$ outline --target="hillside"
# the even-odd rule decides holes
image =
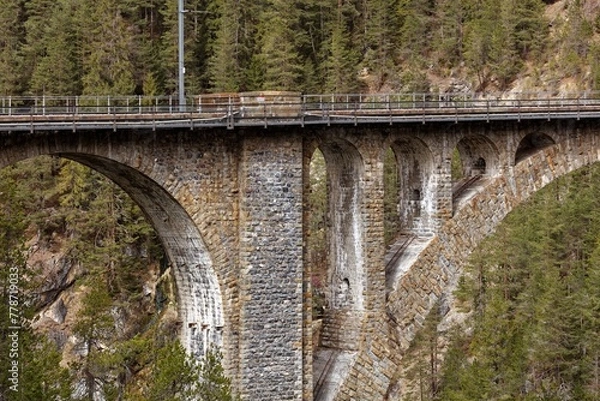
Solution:
[[[600,42],[597,0],[460,0],[339,0],[272,0],[259,2],[244,0],[186,0],[186,93],[277,89],[298,90],[306,93],[414,91],[494,91],[498,90],[567,92],[600,89]],[[173,0],[124,1],[110,0],[0,0],[0,95],[36,95],[119,94],[176,95],[177,73],[177,2]]]

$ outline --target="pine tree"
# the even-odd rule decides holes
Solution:
[[[331,22],[332,26],[328,44],[323,45],[324,51],[327,51],[327,56],[323,63],[323,67],[325,78],[325,88],[326,92],[337,93],[357,93],[359,88],[358,75],[358,55],[355,51],[355,45],[352,41],[352,24],[357,11],[351,2],[344,1],[340,1],[335,9],[335,19]]]
[[[132,60],[135,41],[134,28],[129,18],[132,12],[130,4],[112,0],[99,0],[80,8],[79,20],[88,19],[90,28],[86,31],[83,40],[85,55],[83,62],[84,73],[82,79],[84,94],[95,95],[126,95],[133,94],[136,85]]]
[[[210,71],[210,81],[212,90],[216,92],[235,92],[239,90],[242,85],[241,44],[240,29],[241,17],[238,1],[226,0],[221,0],[218,4],[219,9],[218,28],[213,46],[212,56],[209,63]]]
[[[114,323],[110,313],[112,302],[101,278],[90,281],[91,288],[84,299],[82,307],[78,313],[78,319],[73,331],[80,339],[84,350],[84,360],[78,364],[78,372],[85,384],[85,394],[83,399],[93,401],[97,392],[106,392],[105,384],[107,377],[107,366],[103,363],[103,343],[109,338],[109,334],[113,329]]]
[[[23,11],[23,1],[19,0],[0,0],[0,94],[5,95],[18,95],[22,93],[24,86],[22,48],[24,42]]]
[[[295,34],[299,21],[295,0],[271,0],[260,18],[259,37],[260,37],[259,52],[254,56],[255,68],[264,73],[260,83],[260,88],[267,90],[295,90],[299,87],[303,69],[303,60],[298,52]]]
[[[222,356],[218,349],[210,348],[200,364],[200,382],[198,388],[198,396],[204,401],[235,401],[239,399],[234,397],[230,379],[225,375],[223,367],[221,363]]]
[[[399,42],[398,34],[400,27],[396,18],[398,6],[397,1],[374,0],[365,1],[367,14],[365,22],[366,26],[364,38],[366,49],[364,60],[365,65],[369,68],[369,72],[376,77],[376,89],[380,88],[395,71],[396,55],[395,51]]]
[[[81,93],[81,53],[79,48],[81,40],[75,18],[76,12],[79,2],[71,0],[61,0],[51,2],[54,6],[38,10],[40,21],[28,20],[27,30],[28,44],[28,61],[33,68],[29,85],[31,92],[35,94],[62,95],[75,95]]]
[[[148,401],[162,401],[167,399],[174,401],[185,401],[190,399],[194,399],[197,394],[195,387],[199,377],[198,367],[188,358],[182,346],[177,342],[168,342],[158,349],[156,352],[148,387],[145,396]]]
[[[464,26],[466,21],[467,7],[464,1],[444,0],[438,0],[436,6],[437,20],[436,29],[433,33],[433,47],[437,52],[437,58],[444,67],[457,67],[463,59]]]
[[[178,12],[178,1],[165,1],[159,11],[163,19],[164,23],[163,33],[161,37],[161,42],[159,55],[160,61],[160,75],[162,79],[162,86],[165,90],[165,94],[176,94],[178,89]]]

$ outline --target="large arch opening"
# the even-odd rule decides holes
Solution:
[[[221,346],[224,322],[221,291],[209,252],[194,222],[180,204],[163,188],[144,174],[128,166],[103,157],[85,154],[63,153],[58,155],[80,163],[101,173],[121,187],[139,206],[156,231],[172,267],[177,290],[179,314],[181,322],[181,342],[190,354],[199,358],[203,356],[211,344]]]
[[[193,358],[202,358],[210,345],[222,346],[224,319],[221,292],[217,276],[213,267],[211,258],[198,229],[191,218],[179,203],[161,186],[143,173],[116,161],[96,155],[75,153],[55,153],[51,156],[61,157],[82,164],[103,175],[123,189],[140,208],[156,232],[161,243],[171,268],[176,288],[178,312],[178,327],[181,343]],[[4,162],[8,165],[37,155],[23,155],[14,160],[6,158]],[[1,168],[8,167],[2,164]]]
[[[152,393],[152,383],[143,383],[150,377],[156,377],[157,361],[166,359],[164,352],[179,352],[180,348],[174,341],[177,336],[190,355],[170,359],[173,369],[182,369],[188,358],[201,359],[212,344],[219,346],[222,342],[223,322],[219,289],[207,251],[197,230],[181,206],[156,183],[141,173],[112,160],[90,155],[62,154],[14,160],[0,172],[1,204],[0,237],[4,238],[18,235],[23,246],[18,248],[19,273],[24,278],[21,282],[23,312],[31,307],[23,333],[23,359],[29,359],[21,366],[33,389],[44,373],[31,373],[30,355],[47,356],[49,375],[61,372],[60,383],[51,383],[51,391],[68,387],[73,397],[107,397],[115,392],[136,391],[141,386]],[[2,256],[2,277],[15,266]],[[2,280],[0,287],[6,291],[6,281]],[[5,201],[13,199],[19,208]],[[182,378],[183,383],[196,378]],[[70,375],[64,366],[69,363]]]

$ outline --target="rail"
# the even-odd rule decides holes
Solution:
[[[182,107],[173,96],[150,97],[146,96],[8,96],[0,97],[0,131],[103,129],[142,128],[225,127],[231,129],[237,126],[266,126],[332,124],[416,123],[507,120],[518,121],[532,119],[576,119],[600,117],[600,92],[584,92],[557,96],[547,93],[495,94],[469,93],[424,94],[410,93],[391,94],[301,95],[266,98],[262,96],[244,96],[240,94],[211,94],[189,97]]]
[[[392,245],[388,253],[385,257],[385,259],[389,259],[385,266],[385,271],[387,275],[391,270],[397,263],[400,258],[404,252],[408,247],[413,242],[417,235],[411,234],[401,234]]]
[[[332,349],[330,354],[328,357],[325,365],[313,387],[314,400],[320,400],[321,394],[325,380],[328,376],[334,364],[338,351]]]
[[[457,202],[459,199],[465,192],[468,189],[475,183],[483,177],[479,174],[478,174],[459,181],[453,186],[452,191],[452,199],[453,203]]]

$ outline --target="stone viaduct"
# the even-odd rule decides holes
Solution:
[[[322,400],[385,400],[395,384],[397,367],[402,363],[402,355],[434,303],[448,299],[468,255],[513,208],[555,178],[600,160],[600,131],[597,119],[568,119],[515,121],[480,121],[341,125],[175,129],[42,130],[0,133],[0,168],[30,157],[48,154],[68,158],[94,168],[120,185],[141,207],[157,231],[170,260],[177,282],[183,342],[193,354],[201,355],[210,342],[222,345],[225,365],[244,401]],[[311,269],[306,254],[310,160],[317,147],[323,153],[327,167],[329,196],[329,253],[327,304],[319,344],[313,344]],[[384,154],[390,147],[394,152],[399,175],[397,197],[403,231],[414,239],[390,263],[384,244]],[[451,160],[454,149],[460,152],[465,180],[458,184],[451,181]]]

